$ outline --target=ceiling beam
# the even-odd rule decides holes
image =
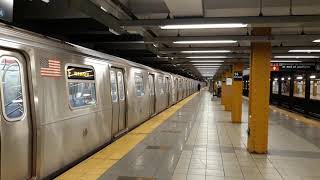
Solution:
[[[92,2],[87,0],[69,0],[69,6],[74,9],[78,10],[83,13],[93,18],[99,22],[103,24],[108,27],[110,32],[112,32],[116,34],[120,34],[124,33],[123,29],[120,27],[120,23],[116,18],[109,14],[103,11],[102,9]]]
[[[168,19],[153,19],[137,20],[131,21],[125,20],[120,22],[121,26],[126,27],[131,27],[135,26],[144,27],[157,27],[165,25],[175,25],[179,24],[183,25],[190,24],[212,24],[235,23],[240,23],[249,24],[253,27],[277,27],[300,26],[304,25],[305,26],[310,25],[314,26],[315,24],[320,25],[320,15],[295,15],[293,16],[263,16],[241,17],[217,17],[195,18],[190,18]]]

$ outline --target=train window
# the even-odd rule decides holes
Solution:
[[[304,98],[305,96],[305,83],[306,85],[305,75],[296,75],[294,79],[294,89],[293,96],[296,97]]]
[[[143,96],[144,96],[145,93],[144,90],[143,78],[142,73],[135,73],[135,82],[136,90],[136,94],[138,97]]]
[[[278,78],[274,78],[272,82],[272,93],[274,94],[278,94],[279,92],[279,85]]]
[[[290,83],[291,77],[289,76],[285,76],[281,78],[281,94],[285,96],[289,96],[290,94]]]
[[[2,99],[3,113],[5,117],[8,121],[16,121],[20,119],[24,114],[24,109],[25,105],[24,100],[24,95],[22,77],[22,72],[18,59],[14,57],[8,56],[1,56],[0,61],[1,87]]]
[[[164,94],[163,83],[164,85],[163,81],[163,78],[162,77],[158,77],[158,82],[159,86],[160,94]]]
[[[122,72],[118,71],[117,74],[118,83],[119,93],[119,98],[122,102],[125,98],[124,91],[124,87],[123,74]]]
[[[69,92],[69,103],[72,109],[73,108],[78,108],[93,105],[97,104],[96,103],[96,95],[95,78],[94,69],[91,67],[67,66],[67,75],[68,83],[67,81]]]
[[[316,100],[320,100],[320,73],[318,74],[312,74],[310,77],[310,99]]]
[[[118,97],[117,84],[116,76],[114,71],[112,69],[110,72],[111,91],[112,102],[116,102],[118,101]]]

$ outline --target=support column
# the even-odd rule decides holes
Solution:
[[[249,102],[249,110],[248,133],[248,151],[256,153],[267,153],[268,147],[268,130],[269,108],[270,84],[270,62],[272,55],[272,51],[271,42],[252,42],[251,45],[250,73],[250,79]],[[271,28],[253,28],[252,35],[258,36],[261,35],[271,35]]]
[[[233,74],[232,93],[232,114],[231,112],[232,118],[232,122],[235,123],[241,123],[242,111],[242,88],[243,84],[242,80],[243,64],[244,63],[235,63],[233,66]]]
[[[231,111],[232,109],[232,85],[228,85],[227,80],[229,78],[233,79],[232,78],[232,73],[230,72],[226,72],[225,75],[225,80],[226,82],[224,88],[224,102],[225,110],[227,111]]]
[[[225,83],[226,79],[226,75],[227,74],[223,73],[223,76],[221,80],[221,104],[224,105],[225,105],[225,96],[226,82]]]

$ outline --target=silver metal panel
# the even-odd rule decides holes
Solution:
[[[0,56],[11,56],[16,57],[19,62],[20,66],[20,72],[22,75],[21,79],[23,96],[22,95],[22,99],[24,106],[24,113],[22,117],[14,121],[8,121],[4,115],[4,113],[1,113],[0,120],[1,148],[1,179],[10,179],[14,180],[27,179],[31,177],[32,148],[32,144],[31,140],[32,132],[31,118],[29,102],[29,96],[27,80],[27,76],[26,63],[24,58],[19,54],[14,52],[6,51],[1,48],[0,51]],[[1,95],[1,99],[4,100],[4,95],[2,90]],[[10,83],[9,81],[4,83]]]
[[[154,76],[153,74],[149,74],[148,78],[149,82],[148,81],[149,95],[149,105],[150,109],[149,107],[150,116],[154,115],[155,113],[155,101],[156,103],[155,95],[155,89]]]
[[[113,89],[111,86],[112,105],[112,134],[114,135],[119,132],[119,118],[120,108],[119,99],[117,83],[117,79],[116,75],[117,73],[116,69],[112,68],[110,70],[110,82],[112,87],[113,85]]]

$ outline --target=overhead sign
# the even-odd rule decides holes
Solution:
[[[233,80],[238,81],[242,81],[243,75],[242,71],[235,71],[233,74]]]
[[[0,20],[6,21],[8,22],[12,22],[13,10],[13,1],[15,0],[0,0]]]
[[[318,71],[320,70],[320,65],[315,63],[272,63],[271,66],[271,71],[294,71],[299,70]]]
[[[90,68],[78,67],[72,66],[68,66],[67,69],[67,75],[68,79],[81,80],[94,80],[94,70]]]
[[[226,78],[226,85],[232,85],[232,78]]]

